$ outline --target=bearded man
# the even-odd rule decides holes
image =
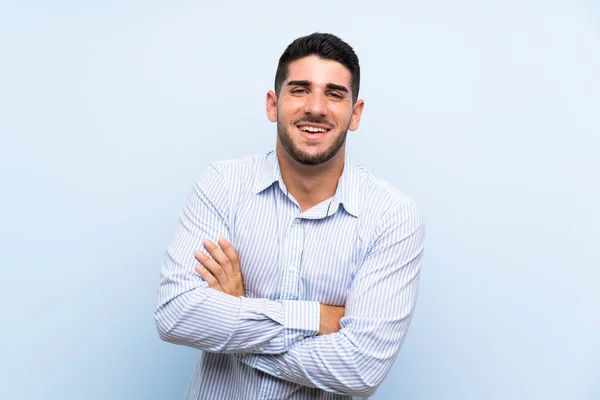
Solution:
[[[317,33],[294,40],[280,57],[273,90],[266,94],[266,110],[269,120],[278,124],[275,150],[266,154],[212,163],[195,184],[181,214],[179,225],[169,246],[162,268],[155,317],[161,339],[202,350],[185,399],[328,399],[369,398],[376,390],[389,370],[406,335],[415,306],[423,248],[424,228],[416,203],[362,167],[353,164],[346,153],[346,132],[358,129],[365,102],[358,99],[360,75],[359,60],[351,47],[334,35]]]

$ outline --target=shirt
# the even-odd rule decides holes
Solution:
[[[373,394],[391,367],[406,334],[415,307],[423,247],[424,229],[419,209],[413,201],[345,156],[345,163],[334,196],[303,212],[283,181],[275,152],[217,162],[210,165],[196,182],[185,203],[176,232],[168,247],[162,267],[155,313],[157,329],[162,340],[202,350],[184,399],[336,399],[367,398]],[[210,288],[195,270],[195,251],[203,250],[203,239],[215,240],[225,237],[238,253],[246,293],[246,297],[235,297]],[[346,307],[338,333],[316,336],[319,329],[319,303]]]

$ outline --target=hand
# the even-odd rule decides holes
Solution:
[[[320,315],[319,328],[318,335],[325,335],[338,332],[340,329],[340,320],[344,315],[345,311],[345,307],[341,306],[332,306],[328,305],[320,304]]]
[[[195,269],[209,285],[213,289],[238,297],[245,296],[245,293],[238,255],[229,242],[223,238],[218,239],[219,247],[211,241],[207,240],[203,242],[205,248],[213,258],[199,251],[195,253],[195,258],[200,262]]]

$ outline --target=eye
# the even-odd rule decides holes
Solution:
[[[331,92],[327,93],[327,96],[334,97],[332,98],[339,99],[343,99],[343,97],[340,93],[336,92]]]
[[[304,88],[294,88],[296,89],[292,89],[291,93],[296,94],[302,94],[307,93],[307,90]]]

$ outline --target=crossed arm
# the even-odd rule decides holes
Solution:
[[[163,263],[155,312],[155,319],[159,335],[163,340],[197,348],[205,351],[227,353],[248,353],[277,354],[287,351],[295,342],[298,337],[313,337],[320,331],[320,305],[317,301],[273,300],[229,295],[214,289],[194,270],[195,263],[194,254],[201,245],[198,240],[229,236],[227,209],[227,192],[221,174],[212,166],[194,186],[184,206],[176,232],[169,246]]]
[[[200,264],[196,265],[195,269],[209,285],[213,289],[232,296],[240,297],[245,297],[245,292],[238,254],[230,243],[225,238],[219,238],[216,244],[210,240],[206,240],[202,243],[211,257],[200,251],[195,252],[195,257]],[[340,321],[344,314],[345,307],[327,305],[323,304],[319,304],[319,326],[318,335],[324,335],[337,332],[340,328]]]
[[[423,236],[422,227],[418,223],[416,229],[405,227],[402,234],[394,229],[384,231],[354,280],[347,297],[346,314],[338,325],[339,319],[342,315],[329,307],[321,305],[321,335],[310,337],[294,345],[286,352],[274,355],[250,354],[240,359],[248,365],[285,380],[341,394],[367,397],[373,394],[389,370],[408,329],[417,291]],[[244,295],[241,271],[235,250],[225,239],[219,239],[220,248],[213,243],[207,243],[207,249],[213,258],[197,254],[198,265],[196,269],[213,289],[232,295]],[[414,204],[404,208],[392,210],[392,218],[415,213]],[[325,316],[330,311],[335,312]]]
[[[195,254],[199,247],[196,238],[215,238],[228,236],[225,201],[218,197],[227,195],[214,187],[214,181],[220,178],[216,170],[210,170],[195,186],[184,208],[179,227],[167,253],[163,268],[155,317],[160,336],[165,340],[214,352],[245,353],[240,359],[248,365],[285,380],[336,393],[367,397],[373,394],[389,370],[405,336],[415,303],[423,244],[423,228],[418,210],[412,202],[392,207],[383,217],[378,227],[376,238],[348,293],[344,317],[339,321],[340,312],[327,317],[328,308],[311,301],[276,301],[244,297],[240,266],[234,251],[226,241],[219,241],[220,249],[213,243],[207,243],[205,249],[212,258]],[[297,343],[297,336],[306,338]]]

